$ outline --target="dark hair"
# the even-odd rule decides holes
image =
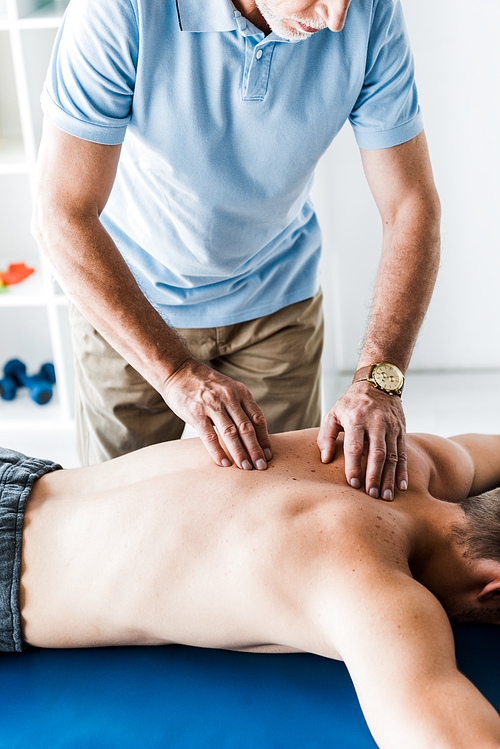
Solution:
[[[459,544],[466,546],[466,555],[475,559],[484,558],[500,562],[500,486],[480,495],[464,499],[460,504],[465,514],[465,524],[461,526],[456,526],[451,530]]]

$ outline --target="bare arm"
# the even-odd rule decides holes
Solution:
[[[361,150],[365,173],[383,221],[383,247],[375,284],[371,316],[358,367],[385,361],[395,363],[404,373],[407,369],[417,336],[430,301],[439,264],[440,230],[440,206],[433,179],[425,137],[422,133],[409,142],[392,148],[372,151]],[[405,422],[401,400],[376,390],[369,383],[360,382],[351,386],[325,417],[317,440],[323,462],[329,462],[335,454],[335,440],[340,431],[345,431],[344,449],[347,481],[356,488],[365,487],[366,493],[389,500],[394,497],[394,485],[403,490],[408,484],[406,459]],[[361,457],[365,438],[369,443],[369,453],[365,476],[362,469]]]
[[[120,155],[120,146],[100,145],[76,138],[63,132],[45,120],[38,166],[38,188],[33,227],[40,245],[62,277],[71,298],[82,313],[108,341],[162,396],[175,413],[196,429],[215,462],[222,466],[227,457],[217,437],[217,431],[223,435],[229,454],[240,468],[247,459],[255,466],[265,466],[270,444],[264,416],[246,387],[216,372],[193,357],[176,334],[164,321],[144,296],[112,239],[100,222],[100,215],[106,204],[113,184]]]
[[[465,434],[453,437],[448,439],[428,434],[411,434],[414,462],[420,456],[415,478],[422,480],[422,489],[437,498],[450,502],[457,502],[469,496],[478,494],[500,485],[500,435]]]
[[[454,443],[458,444],[467,455],[471,465],[471,483],[469,491],[470,496],[479,494],[500,485],[500,435],[465,434],[450,438]]]
[[[426,747],[436,749],[500,749],[500,716],[468,679],[458,672],[455,661],[453,636],[447,616],[439,603],[429,591],[405,573],[386,572],[373,568],[365,571],[357,569],[357,575],[365,578],[359,587],[355,582],[336,605],[342,607],[342,622],[337,622],[341,633],[336,643],[351,675],[367,722],[380,749],[422,749]]]

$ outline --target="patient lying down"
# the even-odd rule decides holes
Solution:
[[[68,470],[32,469],[34,479],[26,504],[22,545],[6,544],[19,558],[19,612],[13,611],[13,630],[0,633],[4,649],[21,649],[23,642],[42,647],[181,644],[238,650],[307,651],[346,662],[372,734],[380,747],[500,748],[500,718],[493,708],[456,668],[450,619],[500,623],[500,488],[500,442],[499,436],[466,435],[448,440],[423,434],[408,437],[409,489],[390,503],[375,500],[345,484],[343,457],[326,466],[317,460],[316,429],[273,436],[274,458],[266,472],[217,468],[197,439],[157,445],[94,467]],[[9,457],[0,469],[1,502],[11,502],[16,490],[8,488],[21,457],[7,450]]]

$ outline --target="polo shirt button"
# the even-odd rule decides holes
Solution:
[[[256,53],[256,59],[259,60],[261,59],[263,53],[262,50],[258,50]]]

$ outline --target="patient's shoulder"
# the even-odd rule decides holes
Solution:
[[[434,435],[423,434],[412,434],[408,436],[408,443],[410,486],[416,481],[425,487],[432,496],[445,501],[458,501],[467,496],[469,492],[474,472],[474,468],[469,453],[459,444],[453,440]]]

